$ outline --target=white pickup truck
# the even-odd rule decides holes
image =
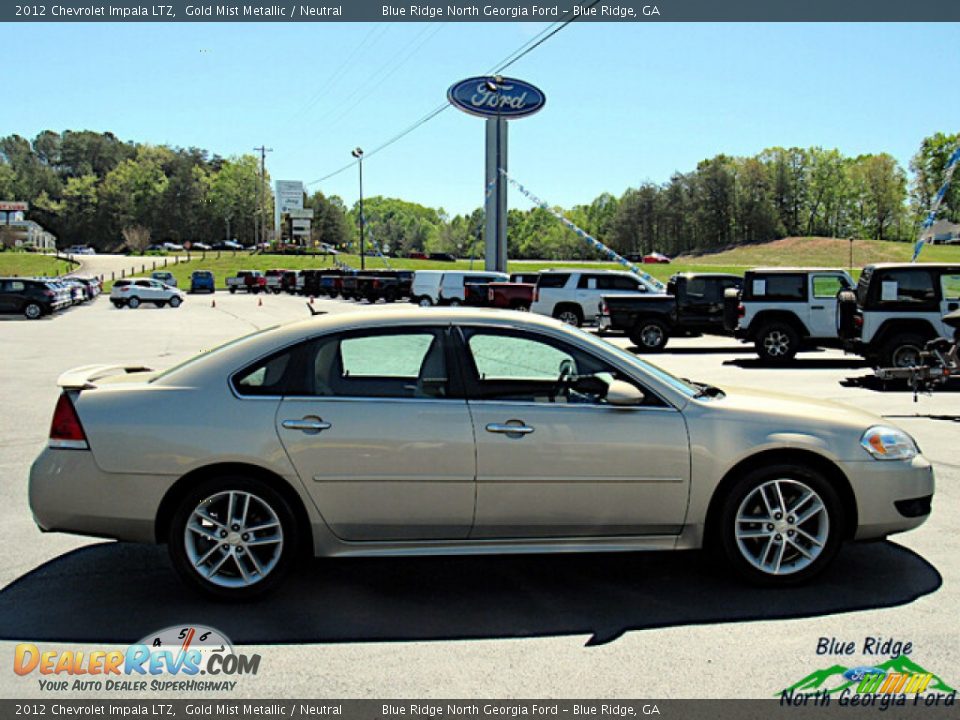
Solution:
[[[662,294],[665,289],[630,272],[608,270],[553,269],[540,272],[529,311],[556,318],[578,327],[586,323],[593,324],[599,315],[603,296],[641,293]]]
[[[235,293],[239,290],[244,290],[249,293],[257,294],[262,291],[266,291],[266,279],[260,271],[252,270],[240,270],[235,277],[230,277],[226,279],[226,285],[230,293]]]

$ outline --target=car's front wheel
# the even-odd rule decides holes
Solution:
[[[169,304],[171,308],[178,308],[182,302],[180,298],[176,296],[174,296],[169,300]]]
[[[833,559],[840,547],[844,532],[841,501],[836,491],[822,474],[810,468],[792,464],[762,467],[747,473],[732,486],[723,501],[719,516],[719,546],[732,569],[747,581],[763,585],[788,585],[804,582],[822,571]]]
[[[141,302],[139,298],[135,296],[128,298],[126,305],[131,309],[135,309],[139,307]]]
[[[297,552],[299,536],[293,511],[281,495],[261,481],[241,476],[224,476],[200,484],[182,499],[173,517],[169,530],[168,549],[177,572],[186,583],[210,595],[229,600],[245,600],[261,595],[275,588],[289,571]]]

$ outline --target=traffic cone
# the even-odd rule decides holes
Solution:
[[[314,296],[311,295],[309,299],[309,303],[312,304],[314,304],[314,300],[315,300]]]
[[[263,305],[262,298],[258,298],[258,306],[262,306]]]
[[[213,308],[217,307],[216,306],[215,298],[212,298],[211,301],[211,307]]]

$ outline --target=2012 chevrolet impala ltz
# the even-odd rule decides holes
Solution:
[[[245,598],[274,588],[303,550],[321,556],[658,550],[712,547],[741,577],[766,584],[796,584],[823,570],[845,540],[878,538],[919,526],[929,514],[934,486],[932,469],[908,434],[866,413],[836,404],[683,381],[602,340],[548,318],[522,313],[413,308],[409,310],[328,316],[270,329],[239,339],[163,372],[96,365],[64,373],[49,440],[30,472],[30,504],[41,529],[168,545],[175,567],[187,583],[224,598]]]

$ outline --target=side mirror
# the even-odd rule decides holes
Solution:
[[[608,386],[605,400],[611,405],[616,406],[634,406],[642,404],[645,399],[645,395],[638,388],[631,384],[620,380],[613,380]]]
[[[571,389],[579,393],[595,396],[599,398],[603,398],[607,396],[609,387],[608,383],[601,378],[594,375],[584,375],[576,378],[570,385]]]

